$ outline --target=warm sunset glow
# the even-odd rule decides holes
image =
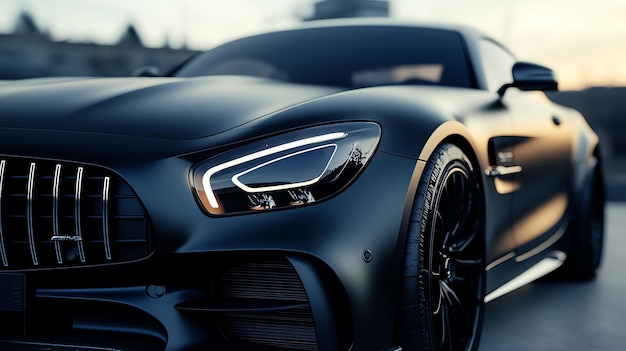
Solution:
[[[595,1],[577,0],[512,0],[508,1],[482,0],[467,1],[453,0],[430,1],[424,0],[389,0],[391,16],[396,18],[465,24],[481,29],[513,50],[521,60],[531,60],[551,67],[557,72],[562,90],[580,89],[590,86],[626,86],[626,21],[626,0],[599,0]],[[38,26],[49,34],[54,40],[88,42],[111,44],[117,41],[129,22],[134,24],[146,46],[159,47],[168,44],[174,48],[185,46],[194,49],[203,50],[234,38],[258,32],[295,25],[303,17],[310,15],[315,0],[132,0],[1,0],[0,5],[0,33],[10,32],[15,25],[15,19],[21,11],[26,10],[32,14]]]
[[[533,61],[551,67],[556,71],[561,90],[574,90],[594,86],[626,86],[626,21],[626,2],[621,0],[600,0],[592,2],[583,0],[554,0],[550,1],[530,0],[515,0],[505,1],[479,0],[468,2],[453,0],[430,1],[422,0],[394,0],[392,9],[394,17],[466,24],[481,29],[513,50],[519,59]]]

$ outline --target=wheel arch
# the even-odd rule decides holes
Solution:
[[[470,160],[472,165],[479,176],[477,177],[480,183],[482,196],[484,201],[485,197],[484,191],[485,185],[484,173],[480,170],[484,168],[479,159],[476,146],[468,130],[461,123],[454,121],[450,121],[442,124],[432,133],[430,137],[424,144],[419,154],[418,160],[412,176],[410,185],[405,203],[405,208],[402,219],[403,223],[401,227],[401,232],[399,236],[399,244],[398,248],[402,253],[405,248],[408,225],[414,201],[419,183],[422,177],[427,162],[440,145],[447,143],[453,144],[457,146],[467,155]],[[485,211],[486,209],[483,201],[483,215],[486,216]]]
[[[604,163],[599,144],[598,143],[595,147],[592,155],[595,157],[597,163],[596,172],[599,172],[599,174],[602,184],[601,192],[602,200],[604,203],[606,200],[606,184],[604,170]]]
[[[476,172],[483,198],[482,205],[482,212],[484,217],[486,216],[485,197],[485,176],[482,171],[483,167],[476,152],[477,148],[469,132],[461,123],[455,122],[449,122],[444,124],[434,132],[432,137],[428,140],[421,152],[419,159],[423,161],[427,162],[438,147],[443,144],[450,143],[460,148],[469,159],[474,171]],[[419,184],[419,179],[416,180]],[[419,175],[421,179],[422,174]],[[441,137],[439,134],[443,134]]]
[[[406,251],[407,247],[409,224],[412,213],[415,200],[418,195],[418,188],[425,171],[428,162],[432,155],[437,151],[439,147],[445,144],[451,144],[458,147],[469,159],[470,164],[476,174],[476,178],[480,187],[479,192],[482,197],[480,204],[483,224],[486,218],[485,193],[485,177],[475,144],[469,132],[464,125],[456,121],[450,121],[442,124],[432,133],[430,137],[425,143],[419,155],[411,181],[410,188],[407,192],[407,196],[401,229],[399,236],[397,252],[402,253]],[[397,316],[394,329],[397,331],[401,323],[400,319],[403,300],[401,294],[403,294],[403,289],[398,289],[398,295]],[[394,338],[396,342],[400,340],[400,335],[396,334]],[[485,235],[483,226],[483,236]]]
[[[484,168],[479,159],[476,146],[468,130],[460,123],[456,121],[447,121],[436,128],[429,138],[424,144],[419,154],[418,161],[416,164],[407,193],[401,228],[398,238],[398,252],[404,252],[406,245],[407,233],[412,210],[418,187],[424,171],[427,162],[440,145],[447,143],[451,143],[457,146],[469,157],[472,166],[476,168],[483,198],[482,204],[483,208],[483,216],[486,217],[485,196],[485,174],[480,170]]]
[[[573,113],[576,118],[572,119],[577,127],[577,131],[573,136],[573,151],[571,161],[573,165],[574,177],[572,187],[572,195],[575,203],[580,196],[585,187],[587,180],[592,176],[591,172],[598,171],[602,179],[604,179],[603,164],[603,155],[598,135],[594,132],[580,113],[574,111]],[[603,193],[607,192],[603,189]]]

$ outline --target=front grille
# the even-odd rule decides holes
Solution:
[[[146,257],[150,252],[149,223],[139,199],[126,182],[112,172],[103,168],[66,162],[12,157],[0,157],[0,270],[11,270],[34,269],[106,264],[136,260]]]

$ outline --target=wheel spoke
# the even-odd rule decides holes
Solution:
[[[447,189],[451,187],[455,190],[447,193],[449,197],[445,199],[446,205],[446,214],[441,217],[448,222],[447,229],[444,236],[443,243],[443,247],[449,247],[451,252],[458,251],[462,251],[473,239],[475,232],[471,227],[467,228],[468,224],[473,226],[475,221],[471,220],[473,215],[472,208],[473,195],[470,191],[471,187],[466,184],[468,180],[464,173],[458,172],[451,176],[448,183],[445,188]]]
[[[465,204],[459,212],[458,219],[456,226],[457,231],[462,230],[466,225],[470,217],[471,211],[471,206],[464,206],[467,205],[472,205],[468,203],[469,204]],[[470,200],[465,200],[468,201]]]
[[[470,281],[474,282],[473,277],[466,277],[462,280],[456,279],[450,279],[446,284],[450,289],[454,291],[456,297],[461,303],[460,307],[465,311],[470,311],[479,304],[480,299],[477,293],[470,289],[471,284],[469,283]],[[445,297],[444,300],[445,303]]]
[[[464,259],[454,258],[453,260],[453,264],[457,267],[478,267],[482,265],[483,264],[483,260],[479,259]]]
[[[448,317],[451,321],[447,324],[450,326],[449,333],[455,335],[453,342],[454,344],[459,343],[471,332],[465,311],[468,307],[463,305],[458,295],[445,281],[441,282],[444,299],[444,310],[448,310]],[[455,346],[450,349],[461,349]]]
[[[436,235],[440,235],[442,239],[442,243],[444,243],[439,247],[445,247],[445,243],[447,242],[452,239],[451,238],[453,234],[448,225],[446,225],[446,222],[443,215],[442,215],[440,211],[437,211],[437,212]]]
[[[441,343],[439,349],[442,350],[453,350],[454,339],[453,328],[451,324],[451,317],[450,313],[449,306],[444,304],[442,310],[442,317],[441,315],[442,322],[442,326]]]
[[[457,294],[450,286],[446,281],[441,281],[440,284],[444,299],[444,303],[445,302],[451,307],[463,307],[463,305],[458,295]]]
[[[474,241],[477,238],[478,234],[474,229],[468,232],[461,235],[454,236],[453,239],[454,239],[452,244],[448,246],[448,253],[453,254],[457,253],[461,253],[467,250],[467,249]]]
[[[434,315],[437,315],[441,313],[441,311],[443,303],[443,294],[441,286],[439,288],[439,295],[437,299],[437,303],[435,308],[433,312]]]
[[[479,258],[471,258],[465,259],[457,258],[453,258],[452,261],[453,265],[457,268],[462,268],[460,269],[469,268],[474,268],[481,267],[483,263],[483,260]]]

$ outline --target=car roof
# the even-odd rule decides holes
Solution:
[[[326,28],[360,26],[380,26],[424,28],[446,30],[458,32],[466,36],[475,37],[491,37],[473,27],[457,24],[441,22],[433,22],[412,20],[398,19],[382,17],[368,17],[366,18],[347,18],[306,21],[294,26],[272,31],[273,32],[305,29],[312,28]]]

